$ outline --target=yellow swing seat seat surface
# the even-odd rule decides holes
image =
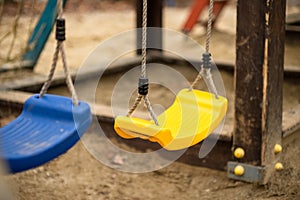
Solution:
[[[227,109],[227,99],[221,96],[217,100],[214,95],[210,93],[198,90],[183,89],[178,93],[174,102],[168,109],[157,117],[159,125],[156,125],[153,120],[146,120],[132,117],[120,116],[116,117],[114,128],[118,135],[125,139],[139,138],[159,143],[164,148],[168,150],[180,150],[189,147],[198,143],[207,137],[219,124],[225,116]]]

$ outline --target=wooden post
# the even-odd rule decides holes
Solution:
[[[235,88],[235,116],[233,141],[234,147],[242,147],[246,152],[243,162],[250,163],[254,165],[261,165],[262,137],[263,85],[264,78],[263,73],[265,42],[265,17],[266,5],[264,0],[255,0],[251,1],[247,0],[239,0],[237,6],[237,25],[236,48]]]
[[[236,57],[235,80],[236,95],[235,102],[235,117],[233,142],[234,148],[241,147],[245,150],[245,157],[239,161],[257,166],[265,166],[270,165],[275,162],[274,146],[276,143],[281,144],[282,132],[282,96],[283,74],[285,23],[285,0],[238,0],[237,13],[237,22]]]
[[[153,27],[162,28],[163,7],[163,1],[161,0],[148,0],[148,5],[147,10],[148,8],[147,17],[147,27]],[[156,48],[150,50],[158,51],[161,51],[162,47],[162,32],[159,28],[154,31],[148,32],[147,42],[147,46],[156,47]],[[141,29],[142,25],[143,5],[143,0],[136,0],[136,27]],[[141,38],[142,40],[141,30],[137,32],[137,54],[141,56]]]
[[[285,29],[285,20],[286,0],[269,0],[268,9],[268,23],[266,33],[266,42],[267,46],[266,50],[268,56],[265,63],[266,67],[264,77],[266,81],[265,104],[264,115],[263,140],[262,165],[267,165],[271,163],[275,160],[274,147],[276,143],[281,144],[282,134],[282,95],[283,85],[284,63],[284,51]]]

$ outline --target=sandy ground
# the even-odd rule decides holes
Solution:
[[[300,199],[300,168],[299,155],[300,135],[298,131],[298,138],[289,138],[283,146],[283,156],[281,160],[285,168],[280,172],[275,173],[268,185],[261,186],[234,181],[227,178],[226,172],[218,171],[200,167],[196,167],[176,162],[167,167],[154,172],[139,174],[126,173],[106,167],[88,153],[81,141],[64,155],[40,167],[13,175],[5,175],[4,179],[11,189],[16,199],[29,200],[41,199],[45,200],[58,199],[103,199],[130,200],[153,199],[173,199],[177,200],[190,199],[272,199]],[[134,21],[135,15],[131,7],[126,5],[114,12],[110,3],[111,8],[101,10],[101,12],[86,12],[86,8],[81,8],[82,12],[75,13],[67,10],[66,14],[68,39],[66,45],[69,65],[74,69],[78,68],[87,56],[99,43],[115,34],[134,28]],[[234,42],[235,12],[230,8],[225,11],[217,25],[217,30],[214,31],[212,41],[212,49],[214,57],[219,59],[233,61],[235,57]],[[164,27],[179,30],[188,12],[188,8],[167,8],[165,12]],[[284,108],[289,109],[300,102],[299,79],[292,79],[285,82],[284,87],[285,96],[284,103]],[[34,72],[46,74],[48,72],[55,43],[52,34]],[[101,93],[97,101],[109,105],[113,82],[122,75],[117,74],[113,77],[103,77],[100,85]],[[299,39],[287,44],[288,59],[285,60],[287,64],[300,66],[300,62],[297,56],[299,49]],[[226,72],[221,72],[227,90],[230,104],[229,114],[229,121],[232,116],[233,96],[233,80],[232,75]],[[199,27],[190,35],[202,44],[205,38],[201,34],[204,30]],[[161,98],[162,92],[153,92],[153,101],[158,103]],[[13,117],[0,116],[0,125],[8,123]],[[194,75],[189,69],[183,69],[183,73],[187,75],[188,80],[192,80]],[[6,23],[2,22],[0,32],[6,29],[9,25],[11,18],[7,17]],[[65,94],[64,88],[58,88],[50,92]],[[22,23],[27,30],[29,18],[24,17]],[[4,196],[0,192],[0,200]],[[22,35],[23,40],[26,40],[26,36]],[[19,45],[23,44],[21,39]],[[221,23],[226,21],[230,23]]]
[[[274,175],[272,182],[265,186],[260,186],[229,180],[224,172],[186,165],[181,163],[175,163],[163,169],[151,173],[135,174],[124,173],[106,167],[93,158],[86,150],[80,142],[66,154],[55,160],[41,167],[18,174],[5,177],[5,180],[13,186],[16,193],[17,199],[27,200],[36,199],[79,199],[117,199],[124,200],[159,199],[157,200],[170,199],[180,200],[187,199],[259,199],[299,199],[299,166],[298,160],[300,140],[298,139],[284,146],[284,155],[283,162],[285,170]]]

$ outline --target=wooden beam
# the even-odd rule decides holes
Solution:
[[[147,17],[147,27],[151,27],[162,28],[163,24],[162,17],[163,19],[163,1],[161,0],[152,0],[150,1],[148,0],[148,5],[147,10],[148,8]],[[153,47],[151,48],[147,48],[148,50],[150,49],[151,51],[160,52],[162,48],[162,30],[160,29],[151,29],[153,30],[146,32],[148,33],[147,38],[147,47]],[[136,25],[137,29],[142,27],[143,5],[143,0],[136,0]],[[140,28],[137,32],[137,54],[141,56],[141,51],[142,37],[141,30]]]
[[[137,56],[138,57],[131,57],[116,61],[107,68],[106,62],[96,65],[92,65],[88,67],[85,67],[85,70],[80,72],[80,74],[77,73],[77,70],[71,69],[70,72],[72,79],[85,80],[97,76],[100,72],[104,74],[111,74],[125,71],[130,69],[134,66],[139,65],[141,58]],[[41,74],[37,74],[33,72],[33,73],[27,75],[22,78],[16,79],[2,83],[0,86],[0,90],[20,90],[24,91],[31,92],[39,91],[42,86],[47,79],[47,75]],[[64,72],[60,72],[55,74],[52,82],[50,87],[60,86],[65,84],[65,76]],[[15,73],[22,73],[22,70]]]
[[[274,148],[275,144],[281,144],[282,138],[282,112],[283,90],[284,58],[285,17],[286,0],[255,0],[251,1],[243,0],[238,0],[237,31],[237,53],[235,75],[236,98],[235,101],[235,119],[233,139],[234,147],[242,147],[245,151],[245,157],[240,162],[258,166],[266,166],[263,179],[260,183],[266,183],[274,170],[273,164],[280,158],[274,152]]]
[[[282,134],[281,132],[282,128],[282,112],[283,90],[284,59],[285,24],[286,0],[267,0],[267,9],[266,17],[267,21],[266,38],[266,45],[265,50],[267,58],[265,60],[266,62],[264,67],[265,69],[263,74],[265,82],[264,101],[263,126],[262,161],[262,165],[268,165],[272,163],[276,158],[274,151],[275,144],[281,144]]]
[[[266,5],[264,0],[239,0],[237,4],[237,25],[236,48],[235,88],[236,89],[235,106],[235,111],[234,132],[233,143],[234,147],[242,147],[247,153],[242,161],[256,165],[261,165],[262,121],[263,86],[263,78],[262,74],[263,70],[265,45],[265,13]]]
[[[23,105],[28,98],[33,95],[33,93],[20,91],[10,90],[6,90],[8,91],[0,91],[0,106],[4,106],[8,108],[18,108],[18,112],[20,112],[22,108]],[[110,106],[103,105],[99,104],[90,104],[92,114],[96,116],[99,120],[107,122],[114,122],[115,117]],[[223,129],[221,134],[217,133],[212,133],[212,137],[215,137],[223,141],[226,141],[231,142],[232,132],[232,127],[224,125]],[[147,112],[135,111],[134,116],[141,118],[145,118],[149,117]],[[126,113],[127,110],[126,110],[122,113]]]

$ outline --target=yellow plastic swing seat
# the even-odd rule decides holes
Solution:
[[[118,116],[115,120],[114,128],[118,135],[125,139],[139,138],[159,143],[164,148],[168,150],[180,150],[189,147],[198,143],[207,137],[219,124],[225,116],[227,109],[227,99],[221,96],[217,100],[214,95],[210,93],[198,90],[183,89],[178,93],[174,102],[167,110],[157,117],[159,125],[158,127],[153,120],[146,120],[132,117],[122,116]]]

